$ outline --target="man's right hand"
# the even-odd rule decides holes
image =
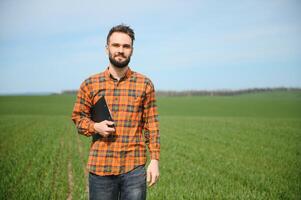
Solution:
[[[114,122],[105,120],[103,121],[98,123],[94,123],[94,128],[96,132],[104,137],[108,137],[111,133],[115,132],[115,129],[111,127],[108,127],[114,125]]]

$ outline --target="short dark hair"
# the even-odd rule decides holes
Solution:
[[[121,24],[113,27],[112,27],[107,36],[107,44],[109,43],[109,39],[111,35],[115,32],[119,32],[127,34],[132,40],[132,45],[135,39],[135,34],[132,28],[129,28],[131,27],[124,24]]]

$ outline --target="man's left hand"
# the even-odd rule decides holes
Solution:
[[[158,181],[159,177],[159,161],[157,160],[151,160],[147,170],[147,181],[149,185],[147,186],[151,186],[153,185]]]

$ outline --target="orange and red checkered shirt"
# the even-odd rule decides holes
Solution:
[[[87,165],[90,172],[99,175],[117,175],[128,172],[138,166],[146,164],[146,144],[150,153],[150,158],[159,160],[160,150],[160,141],[158,117],[154,87],[150,79],[138,73],[133,71],[129,68],[124,77],[119,80],[115,79],[110,73],[108,69],[101,73],[91,76],[82,83],[78,92],[72,115],[72,119],[76,125],[79,133],[88,136],[95,134],[94,123],[91,119],[90,109],[101,97],[105,96],[106,101],[111,112],[112,117],[114,121],[115,132],[107,137],[101,137],[96,141],[91,143],[88,161]]]

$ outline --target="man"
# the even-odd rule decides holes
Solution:
[[[86,136],[99,135],[99,139],[91,143],[88,162],[89,176],[89,191],[90,199],[104,199],[139,200],[146,199],[146,181],[150,187],[155,184],[159,177],[160,138],[158,124],[158,116],[155,98],[155,92],[154,87],[150,79],[139,73],[132,71],[128,65],[133,52],[134,32],[129,26],[119,25],[112,28],[108,34],[107,39],[106,51],[110,62],[108,67],[104,72],[91,76],[82,83],[78,92],[77,98],[72,115],[72,119],[76,125],[79,133]],[[105,120],[101,122],[95,122],[91,120],[91,107],[104,96],[114,121]],[[146,160],[146,146],[148,146],[151,160],[146,172],[144,167]]]

